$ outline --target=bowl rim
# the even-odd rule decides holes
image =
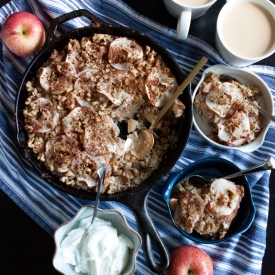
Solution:
[[[206,135],[198,124],[197,119],[196,121],[196,116],[200,116],[194,106],[194,100],[200,86],[202,82],[205,78],[207,73],[212,72],[219,74],[230,74],[228,75],[240,73],[251,77],[255,79],[263,85],[267,93],[264,95],[265,99],[269,97],[269,100],[266,99],[265,101],[271,104],[267,107],[273,115],[274,111],[273,97],[269,87],[264,80],[255,73],[245,68],[239,68],[218,64],[209,67],[205,70],[204,70],[198,83],[194,89],[192,93],[193,120],[193,124],[201,136],[211,144],[219,148],[224,149],[236,150],[244,152],[252,152],[256,150],[261,147],[265,139],[265,137],[271,125],[272,121],[265,118],[265,125],[260,134],[257,138],[248,144],[243,145],[236,147],[224,145],[217,142],[211,139]],[[248,80],[248,82],[254,82],[249,80]],[[257,140],[258,144],[255,143]]]
[[[242,229],[230,235],[226,235],[224,238],[215,240],[210,240],[199,238],[188,233],[180,227],[176,223],[170,209],[169,200],[170,200],[172,191],[175,185],[180,181],[197,173],[198,172],[194,170],[197,165],[202,164],[208,162],[223,162],[228,165],[235,168],[240,171],[239,167],[230,161],[223,158],[217,157],[207,157],[196,161],[182,169],[178,171],[171,174],[167,179],[163,188],[162,196],[164,200],[171,220],[178,231],[183,235],[194,242],[206,244],[215,244],[226,241],[237,235],[243,233],[249,229],[253,222],[256,214],[256,208],[253,200],[250,186],[247,179],[244,175],[239,177],[242,177],[247,186],[248,191],[248,198],[251,203],[251,207],[252,211],[250,220],[246,226]]]
[[[140,235],[137,231],[130,227],[125,218],[123,214],[119,211],[115,209],[102,209],[98,208],[97,211],[103,213],[109,213],[118,214],[121,218],[121,219],[127,230],[131,231],[134,235],[136,235],[138,240],[138,244],[136,248],[134,248],[133,254],[132,259],[133,257],[133,270],[127,275],[133,275],[136,270],[137,263],[136,262],[137,255],[141,247],[142,243],[142,239]],[[58,254],[59,247],[57,243],[57,235],[59,230],[63,227],[75,222],[85,209],[88,208],[94,209],[94,205],[84,205],[82,206],[81,206],[70,220],[64,222],[57,227],[54,233],[54,238],[55,249],[54,254],[52,259],[52,263],[55,269],[59,272],[64,275],[66,275],[66,274],[55,266],[54,261]]]

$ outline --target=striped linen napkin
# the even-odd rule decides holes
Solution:
[[[60,224],[72,218],[80,207],[91,202],[62,193],[43,181],[30,165],[26,159],[22,159],[15,145],[14,105],[21,77],[32,58],[21,58],[14,55],[1,42],[0,123],[0,180],[2,190],[31,217],[51,235]],[[253,199],[257,209],[255,220],[248,231],[220,244],[211,245],[195,243],[179,234],[169,218],[164,201],[161,196],[161,191],[166,177],[155,185],[149,196],[148,205],[149,213],[154,222],[159,233],[170,252],[176,247],[183,244],[197,245],[209,254],[213,260],[215,275],[238,274],[261,274],[261,267],[266,245],[266,231],[269,206],[269,172],[259,172],[248,176],[252,191]],[[136,13],[120,0],[55,0],[51,1],[43,0],[18,1],[14,0],[0,8],[0,25],[11,14],[18,11],[28,11],[35,14],[47,28],[51,19],[68,12],[79,9],[85,8],[108,23],[121,25],[138,30],[148,35],[167,49],[172,54],[187,75],[203,55],[208,58],[207,66],[224,63],[217,51],[201,40],[191,36],[184,42],[177,40],[175,34],[175,30],[164,27]],[[273,155],[275,157],[275,144],[274,140],[275,130],[274,125],[272,125],[261,148],[254,153],[242,153],[235,151],[215,148],[201,138],[196,130],[192,130],[186,149],[172,170],[173,172],[181,169],[195,161],[205,157],[216,156],[232,161],[242,169],[258,164]],[[258,74],[270,87],[274,98],[275,92],[275,67],[249,66],[248,69]],[[135,219],[130,209],[118,202],[102,202],[100,206],[103,209],[116,209],[122,212],[130,226],[137,230]],[[142,248],[137,256],[137,269],[135,274],[154,274],[148,267]],[[62,25],[61,33],[87,24],[84,18],[78,18]],[[200,78],[200,74],[193,80],[192,85],[196,85]]]

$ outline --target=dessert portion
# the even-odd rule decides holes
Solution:
[[[212,129],[212,134],[208,137],[217,142],[230,146],[240,146],[251,142],[256,139],[256,138],[263,129],[262,116],[257,109],[247,102],[247,97],[259,106],[260,100],[260,89],[256,87],[248,87],[242,84],[230,76],[220,75],[210,72],[201,84],[194,100],[194,106],[202,118]]]
[[[148,128],[165,103],[170,99],[177,86],[176,79],[164,62],[159,54],[148,46],[141,46],[135,40],[125,37],[120,37],[104,34],[94,34],[93,37],[83,37],[80,41],[71,39],[66,47],[60,50],[54,50],[47,61],[38,71],[34,78],[26,83],[28,94],[23,112],[25,117],[25,127],[28,137],[28,146],[37,155],[37,159],[43,162],[48,169],[67,185],[85,190],[96,191],[97,181],[97,169],[106,163],[108,168],[104,184],[103,192],[110,194],[134,187],[149,176],[159,165],[169,146],[175,146],[177,139],[175,130],[173,126],[184,113],[185,106],[178,98],[155,128],[154,137],[155,142],[151,151],[143,158],[139,159],[134,149],[133,140],[143,129]]]
[[[236,215],[240,206],[240,203],[244,195],[244,187],[237,185],[231,181],[223,179],[218,179],[206,184],[201,184],[201,182],[196,182],[196,179],[185,179],[175,186],[170,201],[170,207],[177,225],[190,234],[196,232],[206,238],[215,239],[222,239],[226,234],[230,226],[232,221]]]

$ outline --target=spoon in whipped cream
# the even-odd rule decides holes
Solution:
[[[102,191],[106,173],[107,169],[107,168],[105,165],[97,170],[98,178],[99,176],[98,184],[98,188],[96,198],[93,215],[92,218],[91,222],[89,226],[84,233],[83,233],[77,246],[76,253],[76,261],[77,259],[77,262],[80,257],[79,252],[79,248],[82,247],[83,242],[85,242],[86,238],[85,238],[86,236],[89,232],[89,230],[91,227],[97,214],[97,211],[100,200],[100,198]]]
[[[197,74],[207,61],[207,57],[203,57],[186,78],[183,82],[176,90],[172,96],[167,102],[156,117],[149,128],[150,129],[145,129],[141,131],[138,135],[136,139],[133,140],[134,149],[136,154],[137,158],[140,159],[147,155],[151,150],[154,144],[153,130],[154,128],[174,102],[187,86]]]

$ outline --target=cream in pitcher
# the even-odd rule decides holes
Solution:
[[[217,22],[216,35],[216,47],[225,61],[231,65],[238,67],[243,67],[259,61],[269,56],[275,52],[275,5],[271,2],[267,0],[227,0],[227,2],[220,11]]]
[[[176,0],[174,1],[182,5],[191,6],[200,6],[205,5],[211,2],[213,0]]]
[[[254,3],[245,2],[245,3],[238,4],[234,7],[230,11],[225,18],[221,29],[222,33],[222,37],[227,47],[231,49],[235,53],[247,57],[256,57],[261,56],[270,50],[274,44],[275,38],[275,27],[274,20],[271,14],[264,8]]]

